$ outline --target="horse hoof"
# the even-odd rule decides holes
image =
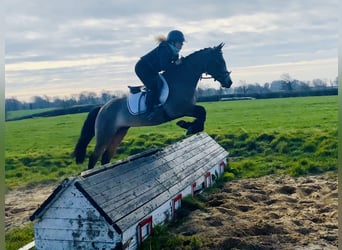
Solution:
[[[191,124],[190,122],[187,122],[183,120],[181,120],[176,123],[179,127],[186,129],[190,129],[189,128]]]
[[[203,126],[199,127],[190,126],[187,130],[186,136],[187,135],[191,135],[204,131],[204,127]]]

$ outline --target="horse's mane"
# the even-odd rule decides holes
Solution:
[[[166,73],[170,72],[170,74],[173,74],[175,70],[176,71],[182,70],[184,69],[188,69],[189,64],[190,65],[196,64],[200,63],[199,64],[203,63],[203,62],[202,58],[206,57],[211,53],[216,50],[217,47],[207,47],[193,52],[185,57],[182,58],[182,63],[180,67],[174,67],[164,73]]]
[[[187,60],[193,57],[203,53],[204,52],[208,52],[212,50],[214,48],[209,47],[208,48],[204,48],[196,51],[190,54],[183,58],[183,60]]]

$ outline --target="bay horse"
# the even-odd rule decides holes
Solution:
[[[222,53],[223,42],[217,46],[207,48],[194,52],[186,57],[182,58],[182,63],[167,71],[162,73],[168,84],[169,90],[169,94],[164,104],[154,109],[152,118],[149,113],[144,113],[133,115],[129,112],[127,105],[127,97],[115,98],[107,102],[101,107],[94,108],[88,115],[83,125],[80,137],[74,149],[73,155],[76,159],[77,164],[81,163],[85,160],[87,146],[95,135],[96,141],[96,145],[94,151],[90,156],[88,164],[88,169],[92,169],[101,156],[101,164],[105,164],[109,163],[130,127],[149,126],[158,125],[184,116],[195,117],[194,121],[190,122],[180,120],[177,125],[187,130],[187,134],[194,134],[204,130],[204,123],[206,119],[206,110],[201,106],[195,104],[195,93],[197,84],[203,73],[211,75],[213,79],[219,81],[222,87],[228,88],[233,84]]]

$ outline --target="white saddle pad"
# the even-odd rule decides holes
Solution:
[[[130,93],[128,96],[127,101],[127,105],[129,112],[133,115],[137,115],[146,112],[147,109],[146,104],[146,93],[144,92],[140,92],[135,94]],[[169,92],[169,88],[167,83],[164,77],[160,74],[159,75],[163,84],[160,95],[159,100],[161,105],[163,105],[166,101],[168,97]]]

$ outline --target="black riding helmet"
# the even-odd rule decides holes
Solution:
[[[178,30],[173,30],[169,32],[167,36],[167,41],[170,42],[178,42],[183,43],[185,40],[184,36],[182,32]]]

